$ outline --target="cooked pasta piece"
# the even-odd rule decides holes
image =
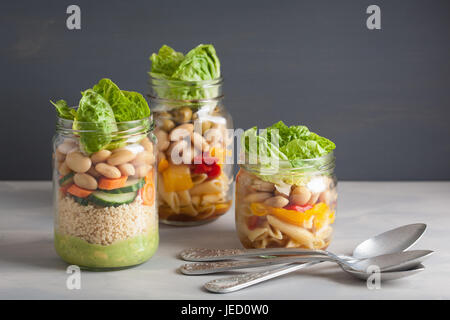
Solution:
[[[186,206],[191,204],[191,197],[188,191],[186,190],[182,191],[178,191],[177,193],[179,200],[179,205],[182,206]]]
[[[202,183],[196,185],[192,188],[189,191],[191,195],[191,196],[198,195],[217,193],[222,192],[222,191],[224,187],[222,182],[218,180],[209,180]]]
[[[203,182],[208,178],[207,174],[203,173],[201,174],[192,174],[191,177],[193,184],[195,185],[199,184]]]
[[[286,223],[272,216],[268,215],[267,218],[269,224],[275,227],[301,245],[307,248],[314,248],[315,238],[313,234],[307,230],[291,224]]]
[[[201,197],[201,205],[203,206],[217,203],[225,201],[225,198],[223,194],[221,193],[217,193],[213,194],[206,194]]]
[[[174,213],[179,213],[180,205],[180,203],[178,195],[176,192],[166,192],[163,187],[162,183],[158,183],[158,193],[161,199],[162,200],[172,209]]]

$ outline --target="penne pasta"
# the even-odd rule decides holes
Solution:
[[[196,195],[201,195],[205,194],[218,193],[223,191],[223,184],[221,181],[217,180],[209,180],[202,183],[195,185],[194,186],[194,187],[189,190],[191,196]]]
[[[301,245],[307,248],[314,248],[315,237],[312,233],[307,230],[302,228],[298,228],[297,226],[290,224],[284,222],[272,216],[268,215],[267,220],[269,224],[275,227]]]

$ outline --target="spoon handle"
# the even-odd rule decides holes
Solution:
[[[197,248],[193,248],[182,251],[179,256],[186,261],[202,262],[209,261],[219,261],[239,258],[263,256],[276,255],[328,255],[328,252],[321,250],[313,250],[294,248],[280,248],[258,249],[219,249]]]
[[[217,279],[207,282],[204,286],[205,289],[211,292],[218,293],[228,293],[240,290],[245,288],[292,272],[318,264],[319,262],[308,262],[310,263],[296,264],[292,264],[274,269],[260,272],[256,272],[248,273],[240,275]]]
[[[304,257],[282,257],[266,259],[251,260],[239,261],[240,260],[234,261],[206,262],[200,262],[185,264],[180,267],[180,271],[184,274],[189,275],[197,275],[217,273],[232,270],[267,266],[292,263],[307,262],[336,261],[335,259],[327,256],[306,256]]]

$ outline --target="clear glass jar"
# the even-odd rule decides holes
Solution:
[[[83,128],[93,128],[86,130],[73,130],[73,121],[57,117],[56,132],[53,141],[53,180],[55,220],[54,229],[54,242],[57,253],[66,263],[74,264],[86,269],[105,270],[129,267],[143,263],[155,253],[159,243],[158,220],[155,201],[156,187],[155,161],[156,139],[152,132],[152,120],[148,119],[126,122],[116,123],[117,131],[110,135],[103,135],[95,123],[83,123]],[[83,150],[84,141],[104,145],[99,151],[89,154]]]
[[[317,249],[326,249],[330,243],[333,231],[332,225],[334,221],[337,201],[337,181],[334,173],[335,158],[332,152],[320,158],[299,161],[294,169],[289,162],[280,162],[277,169],[256,165],[242,164],[236,179],[236,202],[235,217],[237,232],[240,240],[245,248],[271,248],[275,247]]]
[[[158,140],[158,209],[160,221],[167,224],[183,226],[200,224],[212,221],[228,211],[231,205],[232,197],[230,185],[232,181],[232,165],[228,158],[232,153],[232,119],[223,106],[222,79],[193,82],[166,80],[151,77],[151,87],[150,102],[155,121],[155,134]]]

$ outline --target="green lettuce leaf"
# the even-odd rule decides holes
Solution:
[[[112,135],[117,129],[113,110],[108,102],[102,96],[91,89],[84,91],[77,112],[73,125],[74,130],[81,130],[80,134],[80,142],[84,150],[85,151],[90,154],[98,151],[102,149],[110,143],[112,139]],[[93,132],[81,132],[84,130],[88,130]]]
[[[147,118],[151,115],[150,109],[146,100],[141,94],[136,92],[130,91],[126,91],[122,90],[122,92],[127,99],[134,105],[134,113],[135,119],[132,120],[138,120],[146,118]]]
[[[72,108],[70,108],[65,100],[59,100],[56,102],[54,102],[50,100],[50,101],[55,107],[57,111],[58,116],[61,118],[70,120],[74,120],[74,119],[76,115],[76,110]]]
[[[154,77],[159,78],[166,78],[164,77],[170,78],[173,74],[182,61],[183,61],[184,57],[183,53],[177,52],[173,49],[167,45],[163,45],[159,50],[158,54],[154,53],[151,55],[150,60],[152,63],[152,70],[151,72]]]
[[[150,109],[144,97],[140,94],[136,92],[121,91],[118,86],[109,79],[102,79],[93,87],[93,91],[101,95],[110,105],[114,113],[116,121],[120,122],[138,120],[150,116]]]
[[[303,174],[307,171],[313,171],[326,164],[330,160],[320,158],[326,155],[335,149],[335,144],[331,141],[312,132],[305,126],[287,126],[281,121],[259,132],[256,126],[245,131],[242,144],[244,150],[246,162],[252,162],[258,154],[258,173],[256,173],[261,179],[275,183],[282,184],[292,184],[301,185],[305,183],[309,178]],[[280,161],[278,165],[285,168],[305,168],[291,173],[287,175],[280,173],[279,167],[273,167],[265,157],[273,157],[272,159]],[[312,163],[307,163],[307,159],[317,159]]]
[[[184,57],[182,53],[177,52],[168,46],[164,46],[160,49],[158,54],[153,53],[150,59],[152,63],[150,74],[154,79],[168,80],[167,83],[155,85],[154,88],[158,96],[166,99],[183,100],[197,100],[218,97],[218,86],[214,85],[210,86],[203,86],[200,81],[214,80],[220,77],[220,63],[213,45],[205,45],[201,44],[187,53]],[[188,84],[183,82],[191,82]]]
[[[208,45],[200,44],[200,45],[188,52],[188,53],[172,75],[172,78],[185,81],[195,81],[212,80],[220,77],[220,62],[218,58],[214,47],[208,43]]]

